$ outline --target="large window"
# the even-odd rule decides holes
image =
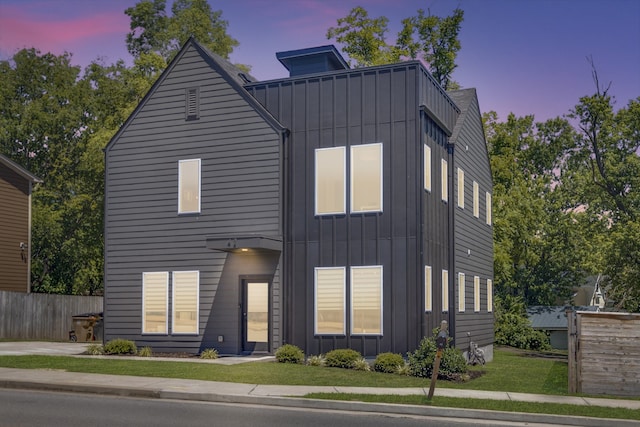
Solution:
[[[459,273],[458,276],[458,295],[459,299],[458,300],[459,304],[458,309],[459,312],[464,312],[466,307],[466,303],[465,298],[466,298],[465,291],[465,274],[463,273]]]
[[[476,312],[480,312],[481,308],[480,303],[480,277],[476,276],[474,276],[474,311]]]
[[[200,180],[201,166],[201,159],[192,159],[188,160],[179,160],[178,198],[178,213],[200,213],[200,190],[201,184]]]
[[[346,150],[344,146],[335,148],[317,149],[315,152],[315,215],[341,214],[345,213],[346,174],[345,169],[346,163],[345,154]]]
[[[424,189],[431,192],[432,184],[432,172],[431,161],[432,163],[431,156],[431,149],[428,145],[424,144]]]
[[[359,145],[351,147],[351,213],[378,212],[382,211],[382,157],[382,143]]]
[[[167,334],[168,304],[168,272],[144,272],[143,276],[142,293],[143,291],[142,306],[142,334]]]
[[[464,180],[465,182],[464,174],[464,170],[457,168],[457,201],[458,207],[464,209],[465,203],[465,188]]]
[[[345,267],[339,267],[335,268],[315,268],[315,334],[344,335],[345,331]]]
[[[441,199],[446,202],[448,201],[448,165],[446,160],[445,159],[441,159]]]
[[[492,222],[492,200],[491,193],[487,192],[486,193],[486,224],[491,226]]]
[[[172,318],[172,332],[178,334],[197,334],[199,331],[198,319],[199,313],[198,307],[199,295],[199,271],[173,272],[172,301],[173,305]]]
[[[425,266],[425,299],[424,303],[425,307],[425,312],[431,312],[433,308],[432,307],[433,303],[432,302],[433,294],[432,271],[432,266]]]
[[[473,180],[473,213],[474,217],[479,218],[479,186],[477,182]]]
[[[382,266],[374,266],[370,267],[351,267],[351,334],[382,335]]]
[[[442,304],[442,312],[448,312],[449,308],[449,276],[447,270],[442,270],[441,281]]]

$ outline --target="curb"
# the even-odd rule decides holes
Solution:
[[[636,427],[640,425],[637,421],[556,415],[538,414],[424,406],[378,403],[353,402],[286,397],[236,395],[167,390],[152,388],[142,388],[138,387],[89,385],[73,383],[49,383],[33,381],[7,380],[0,380],[0,388],[99,394],[115,396],[206,402],[229,403],[286,407],[306,409],[377,413],[444,418],[471,419],[480,419],[507,422],[519,422],[591,427],[600,427],[604,425],[612,427]]]

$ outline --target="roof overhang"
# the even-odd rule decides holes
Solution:
[[[276,237],[257,235],[215,235],[206,237],[206,247],[209,249],[235,253],[239,253],[253,251],[271,251],[282,252],[282,240]]]

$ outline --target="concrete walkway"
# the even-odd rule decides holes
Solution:
[[[488,417],[490,412],[492,420],[536,422],[561,425],[600,426],[605,420],[579,417],[570,417],[539,414],[526,414],[431,407],[427,406],[379,404],[303,399],[298,398],[315,392],[340,393],[414,395],[427,395],[429,388],[397,388],[263,385],[177,379],[79,373],[54,370],[0,368],[0,387],[11,388],[33,389],[172,399],[276,405],[328,409],[339,409],[435,416],[450,416],[468,418]],[[435,396],[548,403],[563,403],[575,405],[583,405],[640,410],[640,400],[627,400],[570,396],[559,396],[516,393],[436,388]],[[86,350],[86,344],[76,343],[20,342],[0,342],[0,355],[23,355],[27,354],[70,355],[80,357],[108,357],[104,356],[80,356]],[[232,364],[273,358],[231,357],[223,357],[214,360],[153,358],[153,360],[179,360],[202,363]],[[640,422],[617,420],[606,420],[607,426],[639,426]]]

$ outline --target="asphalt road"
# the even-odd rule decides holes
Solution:
[[[63,426],[67,427],[110,426],[172,427],[179,426],[220,426],[229,427],[250,426],[273,427],[298,426],[311,427],[369,427],[373,426],[390,427],[436,426],[443,427],[478,425],[503,425],[516,426],[533,425],[522,423],[497,423],[493,421],[472,420],[465,422],[441,418],[392,416],[385,414],[311,410],[263,406],[119,397],[5,389],[0,389],[0,426],[20,427],[25,426]]]

